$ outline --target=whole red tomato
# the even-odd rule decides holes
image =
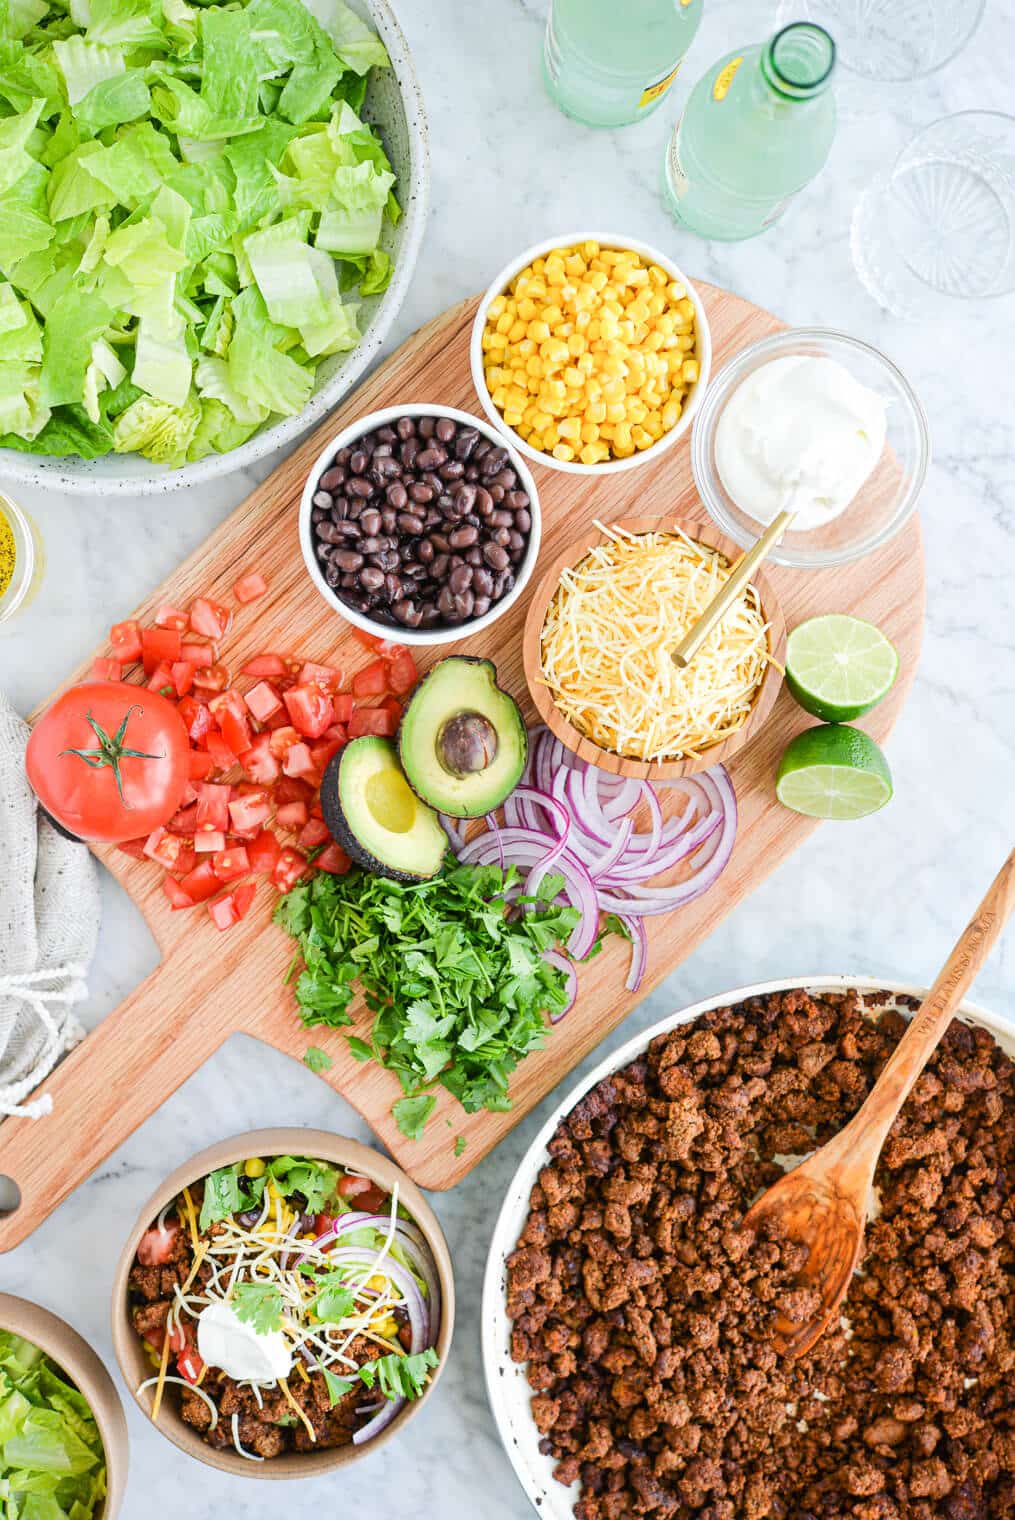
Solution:
[[[121,683],[98,682],[81,684],[64,693],[44,714],[30,735],[26,758],[27,777],[46,811],[71,834],[89,841],[118,842],[143,836],[167,822],[180,806],[189,774],[189,738],[176,708],[159,693]]]

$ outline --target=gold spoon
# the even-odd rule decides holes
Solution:
[[[742,1227],[755,1230],[762,1222],[777,1224],[777,1238],[808,1246],[809,1256],[796,1285],[818,1290],[821,1302],[807,1321],[795,1321],[777,1314],[771,1335],[777,1351],[795,1358],[809,1349],[822,1334],[839,1307],[861,1255],[868,1201],[879,1154],[894,1120],[951,1021],[952,1014],[977,975],[1015,907],[1015,849],[1009,855],[858,1113],[826,1144],[769,1188],[746,1214]]]
[[[680,668],[686,667],[694,657],[707,637],[720,622],[745,589],[758,566],[775,546],[790,526],[796,514],[794,509],[786,509],[779,513],[752,547],[736,561],[724,585],[672,653],[673,662]]]

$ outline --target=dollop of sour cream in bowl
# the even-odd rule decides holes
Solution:
[[[199,1314],[197,1334],[199,1354],[208,1365],[219,1368],[235,1381],[265,1382],[287,1377],[292,1369],[293,1358],[289,1343],[281,1329],[258,1333],[250,1323],[242,1321],[228,1300],[217,1300],[206,1305]]]
[[[825,357],[793,355],[773,359],[748,374],[729,398],[718,420],[715,436],[715,467],[724,487],[743,512],[760,523],[770,523],[783,509],[795,511],[794,532],[821,528],[846,510],[878,463],[886,442],[887,410],[883,396],[861,384],[841,363]]]

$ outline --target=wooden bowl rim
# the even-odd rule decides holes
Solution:
[[[0,1292],[0,1328],[14,1332],[41,1349],[63,1370],[88,1402],[101,1435],[106,1463],[107,1493],[96,1520],[114,1520],[119,1513],[125,1493],[129,1458],[129,1437],[123,1406],[111,1376],[95,1350],[67,1321],[41,1306],[18,1296]]]
[[[396,1435],[430,1398],[447,1364],[455,1317],[455,1289],[451,1255],[440,1223],[418,1187],[396,1163],[365,1144],[322,1130],[288,1127],[250,1131],[222,1141],[194,1155],[173,1171],[142,1207],[130,1231],[115,1270],[111,1308],[113,1343],[120,1371],[137,1405],[155,1427],[181,1450],[209,1466],[247,1478],[277,1480],[317,1477],[372,1454]],[[259,1463],[243,1458],[232,1449],[216,1450],[204,1442],[198,1432],[186,1423],[171,1401],[164,1399],[157,1422],[151,1418],[154,1389],[135,1391],[153,1373],[131,1321],[127,1281],[141,1235],[176,1194],[216,1169],[255,1156],[289,1155],[316,1157],[363,1173],[390,1191],[397,1180],[401,1201],[425,1236],[435,1264],[442,1295],[441,1325],[437,1342],[439,1363],[423,1396],[407,1404],[387,1428],[364,1446],[349,1445],[315,1452],[293,1452]]]
[[[547,686],[541,682],[541,632],[549,605],[564,569],[573,567],[605,538],[601,530],[591,523],[584,533],[559,554],[545,570],[530,599],[523,634],[523,666],[528,687],[540,717],[566,748],[580,759],[611,773],[639,780],[674,779],[701,771],[734,755],[756,735],[770,714],[781,686],[787,634],[781,604],[763,568],[750,579],[761,597],[762,611],[769,626],[769,660],[750,713],[743,726],[725,740],[708,748],[700,756],[657,762],[639,760],[606,750],[579,732],[561,712]],[[732,565],[742,554],[740,547],[710,524],[664,514],[657,516],[628,516],[611,520],[604,518],[605,525],[636,534],[651,532],[681,532],[691,539],[719,551]]]

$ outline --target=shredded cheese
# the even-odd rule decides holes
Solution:
[[[151,1416],[153,1423],[158,1420],[166,1379],[167,1368],[170,1351],[170,1335],[167,1327],[163,1342],[159,1371],[154,1394]]]
[[[196,1253],[199,1243],[196,1216],[194,1204],[188,1188],[184,1187],[183,1193],[193,1248]]]
[[[696,755],[729,737],[746,722],[769,662],[768,631],[756,589],[749,585],[685,670],[674,665],[672,651],[722,587],[732,567],[720,553],[673,530],[634,535],[596,523],[606,537],[576,567],[565,570],[544,622],[541,639],[542,681],[569,722],[604,750],[650,762]]]
[[[278,1384],[285,1398],[304,1425],[312,1443],[316,1444],[317,1437],[313,1427],[305,1412],[292,1395],[285,1378],[279,1378]]]

